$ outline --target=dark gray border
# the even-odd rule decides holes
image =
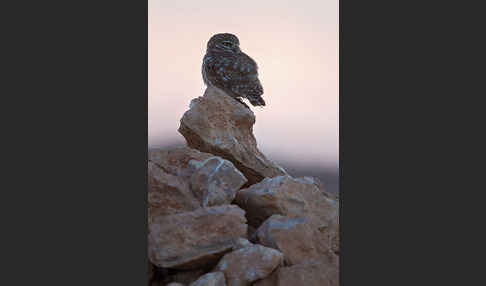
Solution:
[[[463,193],[467,190],[480,190],[483,183],[470,185],[471,175],[481,169],[468,170],[470,164],[465,160],[476,158],[480,151],[470,153],[468,145],[478,141],[469,137],[485,127],[472,128],[475,122],[485,122],[475,118],[484,111],[474,110],[475,106],[467,95],[477,97],[484,88],[471,88],[472,83],[480,73],[471,74],[465,63],[477,64],[477,57],[471,55],[473,50],[478,49],[484,54],[484,46],[477,45],[478,37],[473,34],[472,29],[483,29],[476,21],[483,18],[479,7],[465,13],[465,5],[454,3],[434,3],[430,1],[360,1],[340,0],[340,210],[341,252],[340,269],[341,285],[474,285],[470,270],[478,268],[471,264],[468,255],[478,253],[476,249],[464,252],[476,235],[465,235],[464,228],[477,214],[462,218],[476,201]]]
[[[18,101],[18,109],[4,122],[12,127],[13,134],[8,134],[2,129],[2,141],[12,145],[1,148],[12,157],[2,156],[3,169],[2,174],[2,213],[9,208],[9,213],[2,214],[2,258],[4,267],[2,271],[1,285],[147,285],[147,87],[147,1],[114,1],[45,2],[39,3],[19,3],[17,9],[3,9],[14,18],[5,20],[13,37],[9,39],[5,33],[2,40],[4,46],[13,46],[15,51],[4,52],[5,56],[13,61],[11,66],[1,65],[9,71],[3,82],[13,86],[10,92],[2,92],[2,107],[13,111],[15,103],[6,100]]]

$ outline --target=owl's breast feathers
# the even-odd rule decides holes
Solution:
[[[237,96],[248,98],[252,102],[261,102],[264,100],[259,97],[263,94],[263,89],[258,77],[258,68],[256,62],[247,55],[243,53],[235,54],[221,54],[209,53],[204,56],[202,70],[204,82],[209,85],[213,85],[222,89],[233,92]],[[263,104],[258,105],[264,105],[264,101]]]

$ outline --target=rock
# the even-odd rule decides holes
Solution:
[[[208,273],[202,276],[196,281],[190,284],[189,286],[226,286],[225,278],[223,272],[211,272],[213,273]]]
[[[242,248],[224,255],[215,268],[215,271],[220,271],[224,272],[227,286],[238,286],[249,285],[256,280],[264,278],[270,274],[275,268],[282,264],[283,260],[283,254],[277,250],[259,245],[252,245],[246,248]]]
[[[340,250],[339,249],[339,216],[335,216],[329,223],[328,227],[321,230],[323,234],[324,235],[325,235],[329,241],[331,250],[336,254],[339,255]]]
[[[154,149],[149,152],[148,170],[149,208],[149,219],[154,215],[169,215],[194,210],[202,206],[210,206],[228,204],[232,202],[237,192],[247,181],[243,174],[230,162],[221,158],[186,147],[167,149]]]
[[[191,188],[196,197],[202,202],[202,206],[210,206],[226,204],[230,204],[233,200],[237,192],[247,181],[243,174],[230,162],[219,157],[210,157],[201,163],[201,165],[193,174],[190,179]]]
[[[188,145],[192,148],[219,156],[232,162],[245,176],[248,180],[248,185],[256,183],[267,177],[273,177],[287,174],[285,170],[274,162],[268,159],[258,150],[256,140],[253,134],[253,126],[255,122],[255,117],[254,113],[236,100],[227,95],[222,91],[213,87],[208,87],[203,96],[192,100],[190,105],[190,109],[186,111],[181,120],[180,126],[178,131],[185,137]]]
[[[283,267],[278,270],[277,277],[277,286],[293,286],[297,285],[316,286],[339,286],[339,273],[337,267],[320,262],[316,262],[314,263],[301,264],[288,267]]]
[[[245,212],[235,205],[224,205],[214,207],[204,208],[200,208],[194,211],[171,215],[153,217],[149,224],[148,245],[149,257],[152,263],[160,267],[166,268],[183,269],[195,269],[211,263],[215,263],[222,256],[227,252],[231,251],[237,239],[241,237],[245,238],[247,233],[247,227],[246,223]]]
[[[320,230],[323,236],[327,237],[325,241],[329,242],[325,245],[322,244],[322,240],[318,242],[318,247],[318,248],[323,249],[331,249],[334,254],[339,254],[339,209],[336,215],[329,221],[329,225],[321,227]],[[334,194],[326,191],[322,182],[317,178],[313,177],[304,177],[295,179],[304,183],[308,182],[316,185],[323,194],[325,196],[336,203],[337,206],[339,206],[339,194]],[[319,245],[322,245],[321,248]]]
[[[251,285],[254,286],[277,286],[278,280],[278,272],[281,267],[278,267],[270,274],[266,277],[262,279],[256,281]]]
[[[325,196],[329,198],[337,201],[338,199],[338,194],[336,194],[329,192],[325,189],[324,185],[317,177],[313,177],[306,176],[299,178],[296,178],[297,181],[299,181],[303,183],[311,183],[317,186],[322,192]]]
[[[314,233],[307,223],[307,219],[303,218],[291,218],[278,215],[271,215],[258,229],[256,233],[256,242],[268,247],[274,248],[282,252],[284,256],[284,261],[286,265],[292,265],[319,258],[319,256],[314,244]]]
[[[237,194],[235,199],[235,203],[247,211],[248,223],[255,227],[260,227],[261,223],[274,214],[278,214],[292,218],[299,217],[305,217],[309,219],[310,224],[316,227],[328,226],[329,222],[338,215],[338,203],[328,198],[313,184],[287,176],[279,176],[274,178],[267,178],[261,182],[253,185],[248,188],[240,190]]]
[[[185,286],[183,284],[175,282],[172,282],[166,285],[167,286]]]
[[[233,245],[233,250],[242,249],[240,248],[245,248],[252,245],[252,243],[246,239],[242,238],[238,238],[236,241],[234,247]]]
[[[255,236],[257,228],[254,227],[250,225],[248,225],[248,237],[250,241],[254,241],[255,240]]]
[[[309,226],[315,232],[316,248],[320,254],[326,253],[331,246],[332,241],[337,242],[331,235],[336,235],[336,231],[332,229],[338,216],[338,202],[327,197],[323,193],[316,185],[307,180],[297,179],[287,176],[279,176],[274,178],[267,178],[260,182],[238,192],[234,202],[247,212],[248,224],[257,228],[267,219],[272,215],[277,214],[291,218],[307,218]]]
[[[148,161],[151,162],[159,167],[169,174],[180,177],[183,179],[189,179],[192,174],[201,166],[197,163],[204,161],[210,157],[213,157],[214,155],[206,153],[187,147],[175,147],[177,148],[161,149],[150,149],[148,153]]]
[[[161,216],[180,213],[188,211],[192,211],[200,207],[200,202],[193,194],[188,183],[179,177],[167,173],[155,164],[149,161],[148,164],[148,203],[149,221],[155,215],[161,215]]]
[[[196,280],[210,270],[202,268],[197,268],[199,269],[185,270],[177,270],[171,269],[170,274],[168,277],[168,281],[180,283],[184,285],[188,285]]]

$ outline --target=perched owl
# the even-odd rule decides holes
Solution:
[[[208,86],[214,86],[221,89],[234,98],[238,100],[246,106],[240,98],[247,98],[253,106],[265,106],[265,102],[262,98],[263,88],[258,78],[257,66],[256,62],[240,50],[238,38],[235,35],[227,33],[221,33],[211,37],[207,44],[207,50],[203,59],[202,70],[203,81]]]

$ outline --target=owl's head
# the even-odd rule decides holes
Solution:
[[[207,52],[211,51],[212,52],[226,52],[237,53],[241,52],[239,46],[239,42],[238,38],[234,35],[229,33],[221,33],[215,35],[211,37],[207,44]]]

